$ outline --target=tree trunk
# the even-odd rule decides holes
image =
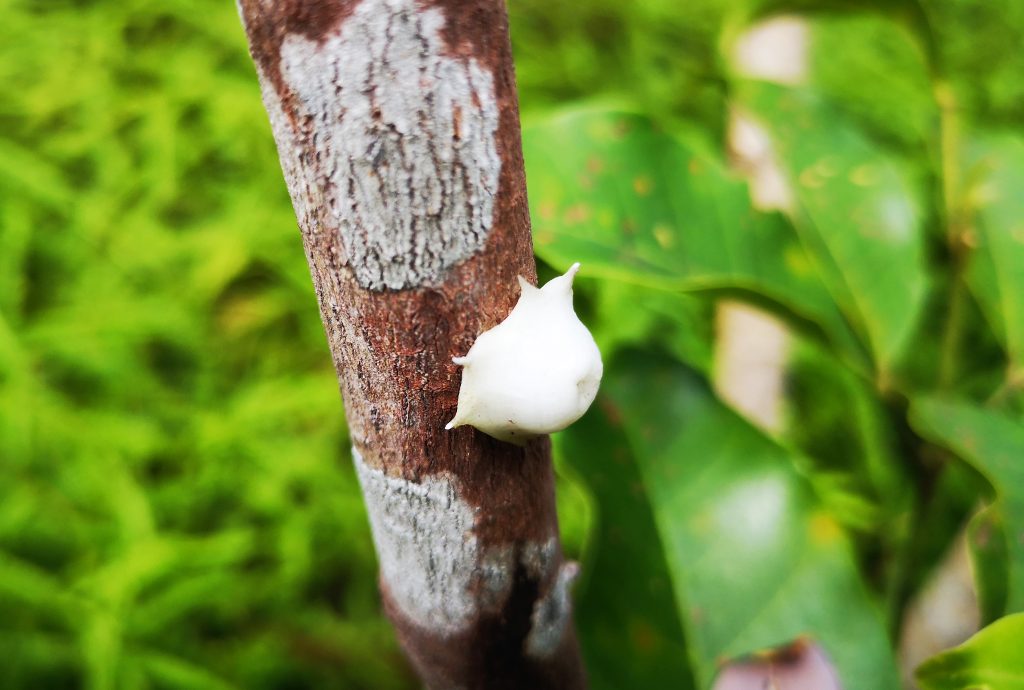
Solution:
[[[239,0],[239,5],[305,248],[345,402],[355,466],[363,490],[379,558],[381,595],[406,651],[428,688],[577,688],[585,686],[567,593],[577,566],[563,562],[558,535],[549,442],[545,437],[522,448],[496,441],[468,427],[444,431],[456,408],[460,372],[450,358],[465,354],[477,335],[504,319],[518,297],[517,275],[535,279],[521,150],[518,111],[505,8],[502,0]]]

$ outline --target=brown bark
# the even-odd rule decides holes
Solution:
[[[502,321],[518,298],[517,275],[535,279],[520,141],[518,111],[505,8],[501,0],[240,0],[239,4],[300,228],[345,403],[355,456],[380,557],[382,597],[405,650],[429,688],[577,688],[585,685],[566,594],[575,566],[563,563],[559,547],[549,441],[541,438],[522,448],[496,441],[468,427],[444,431],[456,408],[460,372],[450,358],[465,354],[478,334]]]

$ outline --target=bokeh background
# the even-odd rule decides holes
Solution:
[[[377,600],[373,549],[348,449],[343,412],[300,240],[235,7],[226,0],[0,0],[0,688],[416,688]],[[1024,6],[1016,1],[838,2],[510,0],[510,13],[538,245],[551,244],[548,210],[567,199],[552,140],[571,145],[594,111],[612,105],[643,119],[643,135],[619,156],[658,155],[660,133],[679,134],[726,166],[735,68],[729,46],[746,25],[776,11],[798,12],[806,24],[807,77],[869,140],[902,162],[927,196],[940,116],[934,66],[941,65],[945,85],[974,120],[1017,130],[1024,116]],[[692,675],[650,515],[629,509],[645,492],[634,469],[595,472],[585,464],[596,448],[621,461],[625,442],[592,414],[575,437],[558,438],[560,514],[567,552],[590,566],[578,592],[578,618],[596,687],[689,687]],[[849,410],[864,401],[848,378],[826,373],[809,345],[788,385],[792,408],[809,420],[786,435],[789,442],[817,459],[824,479],[816,483],[853,537],[855,559],[879,601],[888,596],[879,562],[905,499],[906,472],[864,469],[892,450],[865,446]],[[714,369],[716,302],[664,291],[652,296],[634,285],[588,281],[585,266],[578,292],[579,307],[607,354],[642,346],[687,366],[683,378]],[[893,598],[902,602],[919,586],[977,502],[979,478],[957,469],[935,512],[935,545],[925,540]],[[989,334],[964,346],[980,353],[975,387],[995,386],[985,375],[1006,365],[998,338]],[[542,275],[561,269],[562,247],[542,253]],[[652,182],[639,173],[620,180],[642,196]],[[608,541],[629,547],[601,560],[600,546]],[[642,369],[651,359],[633,352],[629,366]],[[629,571],[651,573],[631,590]],[[866,424],[886,424],[868,410]]]

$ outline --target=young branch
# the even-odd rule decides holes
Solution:
[[[443,430],[456,408],[459,374],[451,356],[466,354],[476,335],[503,320],[518,298],[517,274],[535,279],[521,150],[517,103],[504,2],[496,0],[238,0],[301,234],[345,402],[356,470],[362,486],[379,557],[381,594],[404,648],[427,686],[433,688],[579,688],[585,686],[567,593],[577,568],[562,560],[557,528],[549,443],[546,437],[521,448],[492,439],[472,429]]]

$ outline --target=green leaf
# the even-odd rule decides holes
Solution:
[[[968,284],[974,293],[1008,353],[1012,368],[1024,375],[1024,193],[1024,139],[1011,133],[977,139],[968,149],[968,172],[970,184],[967,201],[973,220],[969,242],[975,245],[971,253],[967,273]]]
[[[609,415],[610,403],[602,397],[582,419],[554,438],[556,457],[588,485],[597,507],[596,524],[585,557],[582,578],[576,588],[574,614],[590,680],[593,688],[670,687],[684,690],[693,686],[682,629],[677,615],[670,574],[654,520],[648,494],[622,430],[621,421]]]
[[[923,690],[1024,690],[1024,655],[1021,650],[1024,637],[1024,614],[1015,614],[996,621],[977,633],[962,645],[933,657],[920,666],[915,674]]]
[[[195,690],[235,690],[237,686],[227,682],[213,674],[207,669],[198,666],[186,660],[156,651],[141,651],[136,655],[136,659],[145,669],[151,677],[161,685],[168,687],[189,688]]]
[[[870,382],[843,366],[816,344],[796,339],[787,364],[786,399],[792,420],[800,420],[783,430],[781,438],[814,459],[815,467],[847,479],[860,495],[871,500],[877,511],[876,519],[888,522],[907,511],[911,492],[907,474],[899,457],[891,421]],[[886,529],[885,538],[895,538],[894,530]]]
[[[992,505],[975,514],[968,525],[967,538],[971,563],[982,621],[988,623],[1000,617],[1006,611],[1007,591],[1009,580],[1008,566],[1009,562],[1008,547],[1001,512]]]
[[[909,150],[926,144],[934,134],[937,107],[928,66],[927,42],[930,37],[924,17],[916,16],[920,22],[909,32],[908,20],[921,10],[917,0],[894,3],[890,0],[883,0],[882,5],[900,15],[897,20],[883,12],[863,12],[863,0],[856,0],[857,12],[815,13],[803,16],[810,26],[810,43],[808,51],[809,81],[815,90],[837,106],[864,130]],[[834,49],[841,44],[844,50]]]
[[[795,217],[796,227],[847,319],[867,338],[879,370],[886,373],[899,357],[921,312],[926,291],[922,213],[915,191],[897,158],[859,132],[841,112],[806,90],[761,83],[743,83],[740,91],[742,103],[770,130],[775,149],[791,183],[798,208]]]
[[[651,287],[684,291],[737,290],[780,307],[785,315],[816,324],[830,340],[855,357],[864,356],[789,224],[778,214],[761,214],[752,209],[745,184],[731,177],[716,159],[656,127],[643,116],[606,108],[594,107],[571,110],[533,123],[524,130],[524,146],[537,255],[558,268],[580,260],[589,274]]]
[[[48,573],[18,559],[0,549],[0,601],[20,601],[59,620],[71,621],[81,616],[86,604],[73,593],[65,590],[60,583]]]
[[[703,372],[709,372],[712,368],[714,328],[714,305],[692,294],[673,291],[654,290],[627,283],[579,278],[577,292],[578,312],[593,334],[601,352],[607,358],[620,349],[653,346],[671,353],[682,361]]]
[[[701,381],[681,365],[654,357],[636,354],[618,359],[610,366],[606,389],[617,403],[648,490],[700,686],[707,687],[722,661],[810,636],[821,645],[835,665],[847,690],[897,688],[896,672],[884,626],[852,558],[849,540],[833,516],[829,514],[796,466],[797,459],[716,400]]]
[[[969,403],[947,401],[934,398],[922,398],[914,401],[911,412],[911,422],[916,431],[927,439],[946,447],[969,463],[986,477],[995,489],[997,501],[993,507],[1003,523],[1009,564],[1009,580],[1006,592],[1006,611],[1011,612],[1024,611],[1024,461],[1024,426],[1015,420]]]
[[[27,150],[4,138],[0,138],[0,179],[5,187],[9,186],[37,200],[42,204],[59,208],[68,206],[73,198],[72,193],[58,170],[36,152]]]

